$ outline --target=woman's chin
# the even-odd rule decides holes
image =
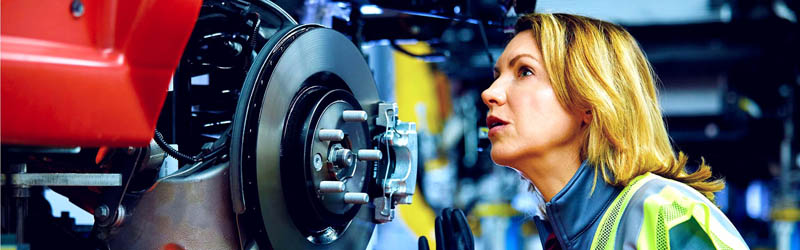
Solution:
[[[497,150],[492,149],[491,153],[491,157],[494,162],[498,165],[505,166],[511,166],[512,159],[513,157],[505,152],[504,152]]]

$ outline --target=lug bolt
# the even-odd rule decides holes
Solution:
[[[362,149],[358,150],[357,155],[358,160],[365,161],[378,161],[382,159],[382,153],[380,150],[368,149]]]
[[[344,133],[342,130],[336,129],[322,129],[318,131],[318,136],[321,141],[340,141],[344,139]]]
[[[321,181],[319,187],[319,191],[322,193],[335,193],[344,192],[345,190],[345,186],[344,182],[338,181]]]
[[[364,193],[345,193],[344,196],[344,202],[350,204],[366,204],[369,202],[369,198],[368,194]]]
[[[344,110],[342,116],[343,120],[347,122],[362,122],[367,121],[368,117],[367,113],[365,111],[359,110]]]

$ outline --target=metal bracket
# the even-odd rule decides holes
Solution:
[[[398,108],[396,103],[379,103],[378,109],[379,113],[376,121],[376,125],[385,127],[385,132],[375,137],[376,142],[386,159],[379,164],[376,179],[382,190],[382,196],[374,199],[372,203],[376,206],[375,215],[375,220],[380,223],[390,222],[394,217],[394,210],[397,204],[411,204],[415,190],[418,160],[418,155],[416,124],[412,122],[401,122],[398,118]]]
[[[108,207],[109,214],[104,221],[95,220],[95,224],[92,230],[91,235],[96,238],[102,240],[106,240],[113,225],[119,223],[109,223],[105,220],[115,221],[120,217],[125,215],[121,213],[125,208],[120,209],[125,199],[128,188],[135,171],[140,164],[145,161],[145,157],[149,154],[147,148],[141,149],[130,147],[126,150],[117,150],[111,158],[111,165],[119,168],[120,178],[121,183],[104,191],[101,198],[100,206],[105,205]],[[136,198],[127,198],[128,202],[133,203]]]
[[[8,180],[8,184],[18,186],[121,186],[122,180],[121,182],[122,176],[119,174],[106,174],[84,173],[19,173],[15,174],[8,174],[8,178],[4,173],[3,180]]]

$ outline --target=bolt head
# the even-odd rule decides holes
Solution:
[[[71,10],[73,17],[77,18],[81,17],[84,13],[85,12],[85,8],[83,4],[80,0],[74,0],[71,5]]]
[[[313,160],[313,165],[316,171],[321,171],[323,164],[322,158],[320,154],[318,153],[314,155]]]
[[[102,205],[95,209],[94,214],[95,218],[100,219],[104,219],[109,217],[110,215],[109,207],[105,205]]]

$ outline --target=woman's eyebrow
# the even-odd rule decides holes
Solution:
[[[510,60],[508,64],[509,66],[510,67],[514,65],[516,61],[524,57],[526,57],[530,58],[538,63],[540,62],[534,57],[532,55],[523,53],[524,54],[519,54],[514,57]]]
[[[525,53],[521,54],[519,54],[515,56],[509,61],[508,66],[510,68],[520,59],[524,57],[526,57],[530,58],[536,62],[539,63],[539,62],[533,55]],[[493,72],[498,73],[500,72],[500,69],[496,64],[493,68]]]

